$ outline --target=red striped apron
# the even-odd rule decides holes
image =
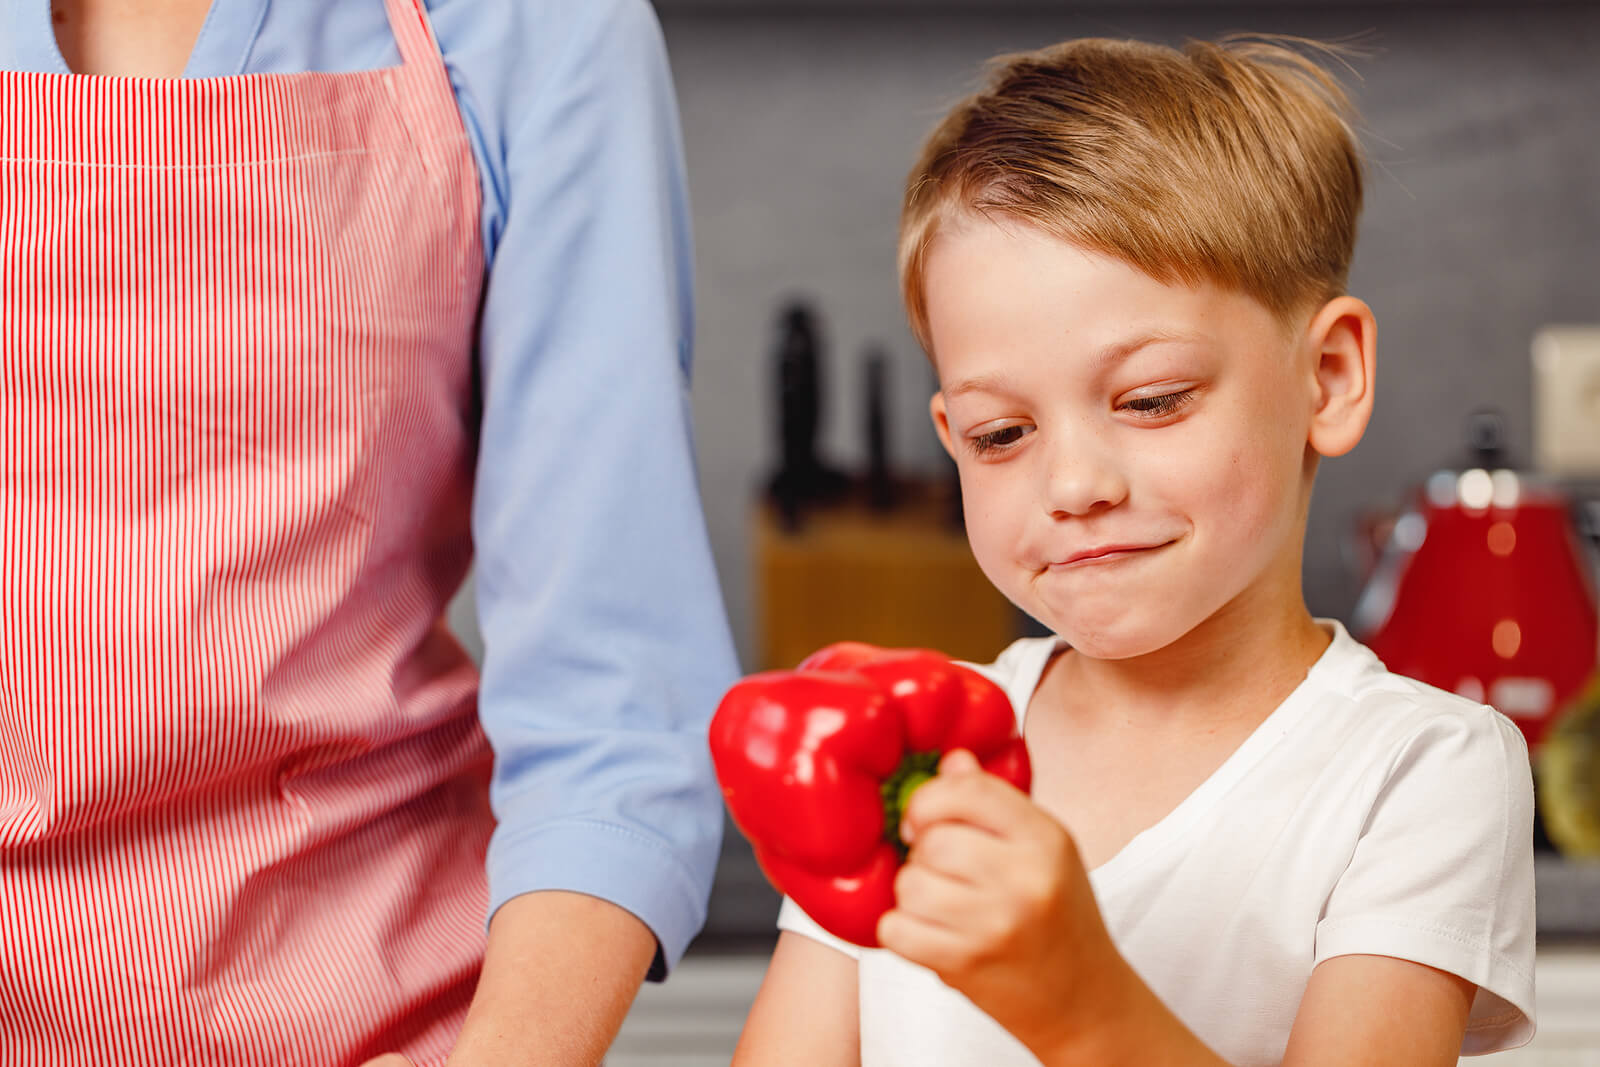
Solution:
[[[476,671],[440,620],[470,561],[468,518],[475,436],[471,351],[482,272],[477,171],[443,64],[417,0],[386,0],[403,64],[370,72],[164,81],[0,72],[0,785],[0,1065],[349,1065],[387,1048],[440,1064],[469,1001],[481,957],[489,752],[475,718]]]

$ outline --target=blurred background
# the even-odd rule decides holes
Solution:
[[[697,248],[698,333],[693,397],[705,509],[730,617],[746,670],[786,665],[824,642],[849,637],[928,645],[986,660],[1025,624],[983,587],[954,522],[949,469],[926,418],[933,377],[905,325],[895,275],[895,235],[903,178],[925,133],[952,102],[977,86],[986,58],[1078,35],[1134,37],[1172,43],[1244,29],[1348,43],[1363,53],[1341,76],[1357,102],[1370,167],[1351,291],[1373,305],[1379,325],[1379,399],[1369,434],[1353,454],[1322,466],[1305,548],[1305,591],[1312,612],[1345,620],[1397,669],[1516,713],[1536,752],[1560,752],[1540,793],[1541,998],[1552,992],[1540,1064],[1600,1064],[1600,897],[1595,710],[1579,699],[1596,661],[1594,535],[1600,508],[1600,3],[1546,0],[1215,3],[1013,0],[657,0],[679,92]],[[691,986],[721,1005],[735,1029],[761,968],[716,970],[711,958],[770,946],[776,902],[731,827],[706,932],[690,957],[704,979],[645,991],[611,1062],[726,1062],[726,1052],[661,995]],[[455,617],[474,646],[469,588]],[[1562,981],[1577,992],[1563,1030]],[[956,613],[969,621],[959,632],[938,623]],[[931,610],[958,598],[964,611]]]

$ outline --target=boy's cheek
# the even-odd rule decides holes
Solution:
[[[1042,502],[1032,495],[1009,487],[985,483],[981,478],[963,479],[963,508],[969,543],[979,564],[995,579],[990,569],[1019,563],[1032,525],[1050,521]]]

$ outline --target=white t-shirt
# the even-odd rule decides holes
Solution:
[[[1293,693],[1187,799],[1089,875],[1104,921],[1121,953],[1162,1000],[1213,1050],[1237,1067],[1279,1064],[1309,976],[1318,961],[1358,953],[1400,957],[1454,973],[1478,985],[1461,1053],[1485,1053],[1522,1044],[1532,1037],[1534,935],[1531,772],[1523,737],[1514,724],[1492,709],[1391,673],[1335,622],[1324,621],[1334,640]],[[822,940],[859,960],[862,1067],[935,1064],[1036,1067],[1038,1060],[992,1020],[930,972],[884,950],[864,950],[831,937],[786,899],[778,926]],[[983,671],[1006,690],[1021,719],[1058,639],[1020,639]]]

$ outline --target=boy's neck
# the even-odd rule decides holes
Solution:
[[[1292,597],[1273,598],[1278,610],[1242,599],[1228,605],[1174,643],[1146,655],[1117,660],[1099,660],[1073,652],[1058,658],[1051,669],[1054,694],[1070,703],[1078,714],[1101,712],[1126,721],[1135,718],[1150,722],[1180,719],[1198,726],[1217,717],[1263,719],[1292,692],[1330,643],[1330,635],[1314,621],[1298,594]]]

